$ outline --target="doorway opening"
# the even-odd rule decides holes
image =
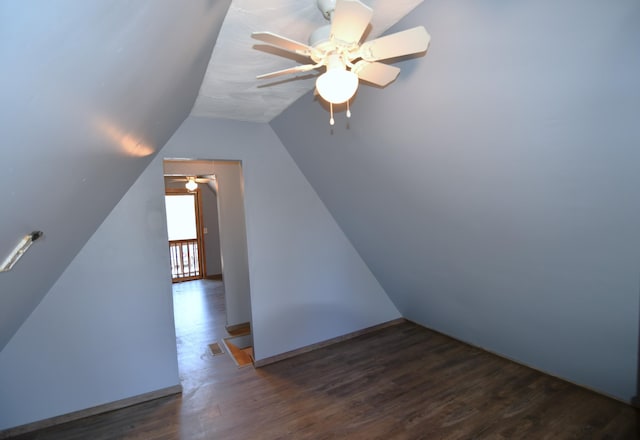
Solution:
[[[210,345],[219,341],[235,362],[234,351],[229,347],[234,344],[245,354],[250,353],[253,362],[253,338],[251,326],[251,313],[244,203],[244,186],[241,161],[164,159],[164,169],[168,228],[172,229],[171,211],[188,212],[183,226],[175,234],[169,233],[172,280],[189,281],[180,288],[174,283],[174,312],[178,309],[176,301],[186,305],[189,298],[194,297],[193,305],[204,304],[202,300],[211,295],[206,292],[223,290],[224,329],[226,333],[221,337],[212,333],[198,349],[205,353],[210,351]],[[201,310],[189,312],[191,316],[211,313],[204,305]],[[178,326],[181,320],[176,317],[176,335],[180,333]],[[244,336],[241,340],[228,339],[237,336]],[[217,286],[208,285],[210,281],[217,281]],[[194,300],[199,295],[201,300]]]
[[[170,254],[172,283],[194,280],[203,278],[206,266],[205,259],[202,220],[202,204],[200,191],[197,187],[194,191],[176,188],[166,188],[165,195],[165,201]]]

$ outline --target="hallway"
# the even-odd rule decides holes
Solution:
[[[171,421],[181,425],[175,429],[182,439],[211,438],[206,435],[207,428],[221,415],[220,405],[224,402],[226,410],[236,405],[242,410],[243,395],[234,391],[235,381],[243,381],[256,374],[253,368],[238,368],[223,346],[224,354],[215,356],[210,351],[209,344],[217,342],[222,346],[222,339],[230,336],[225,329],[225,316],[224,285],[222,281],[204,279],[173,284],[174,312],[176,324],[176,338],[180,378],[183,388],[179,419]]]
[[[203,279],[173,284],[174,314],[176,329],[176,340],[181,381],[185,392],[192,386],[202,385],[211,374],[213,370],[225,369],[225,363],[230,367],[236,367],[228,354],[213,356],[209,349],[208,345],[215,342],[222,344],[222,339],[230,336],[225,329],[225,319],[224,284],[220,281]]]

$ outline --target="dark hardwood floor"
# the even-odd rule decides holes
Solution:
[[[635,410],[629,406],[500,358],[410,323],[404,323],[258,369],[236,367],[228,354],[213,356],[207,346],[225,337],[223,292],[221,282],[205,280],[178,284],[174,288],[180,373],[184,389],[183,395],[165,398],[16,437],[22,439],[320,439],[339,438],[362,439],[637,439]]]

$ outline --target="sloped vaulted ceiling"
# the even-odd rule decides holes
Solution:
[[[45,234],[10,272],[0,273],[0,350],[4,347],[19,326],[148,163],[190,112],[230,1],[192,0],[186,2],[174,0],[138,0],[134,2],[116,2],[108,0],[40,2],[17,0],[0,2],[0,52],[2,85],[0,95],[0,257],[4,258],[24,235],[34,230],[42,230]]]

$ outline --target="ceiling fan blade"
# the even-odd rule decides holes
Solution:
[[[357,0],[338,0],[335,7],[332,17],[331,35],[334,40],[345,43],[350,46],[358,44],[371,20],[373,13],[372,9]]]
[[[400,68],[381,63],[361,60],[357,62],[352,70],[360,79],[379,86],[384,87],[395,80],[400,72]]]
[[[317,64],[313,65],[309,64],[307,65],[303,65],[281,70],[272,72],[265,74],[259,75],[255,78],[260,79],[265,79],[283,75],[300,72],[304,72],[309,71],[321,66],[321,64]]]
[[[197,183],[206,183],[210,181],[211,180],[215,180],[215,176],[213,175],[211,176],[200,176],[193,178],[190,176],[184,176],[168,177],[164,176],[170,181],[175,182],[182,182],[182,183],[186,182],[190,180],[194,180]]]
[[[270,32],[253,32],[252,37],[256,39],[273,45],[292,52],[307,56],[311,54],[312,49],[310,46]]]
[[[375,61],[418,53],[427,50],[430,41],[430,37],[423,25],[369,41],[363,43],[360,49],[360,56],[367,61]]]

